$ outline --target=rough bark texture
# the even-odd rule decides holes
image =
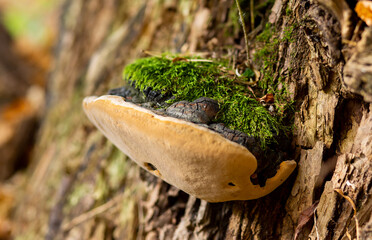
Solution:
[[[50,78],[48,110],[38,140],[24,193],[15,212],[14,220],[17,224],[14,233],[21,239],[81,239],[294,239],[318,239],[348,239],[347,235],[356,238],[356,218],[359,225],[358,231],[361,237],[372,238],[371,200],[372,122],[372,105],[353,93],[343,83],[343,67],[349,60],[350,53],[360,54],[364,51],[342,43],[340,22],[330,10],[311,0],[277,1],[274,6],[275,13],[269,17],[282,36],[288,27],[293,27],[292,41],[282,41],[279,46],[279,59],[274,77],[284,77],[296,103],[296,110],[293,148],[298,166],[297,171],[280,187],[266,197],[256,200],[212,204],[191,197],[142,171],[108,142],[92,125],[83,114],[80,103],[85,95],[101,95],[111,88],[120,86],[122,69],[125,64],[138,57],[141,49],[150,49],[154,51],[210,50],[233,43],[232,39],[237,39],[239,44],[244,45],[241,31],[230,24],[232,0],[218,1],[161,1],[69,0],[64,4],[55,66]],[[340,189],[356,203],[356,215],[354,219],[352,205],[333,189]],[[226,32],[234,37],[223,37]],[[361,36],[356,32],[356,41]]]

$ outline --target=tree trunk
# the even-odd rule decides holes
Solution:
[[[333,9],[310,0],[279,1],[263,11],[256,2],[256,10],[263,24],[255,30],[249,29],[252,47],[255,31],[260,31],[268,19],[277,30],[279,41],[278,58],[272,77],[284,79],[292,95],[296,109],[292,143],[297,169],[285,183],[268,196],[256,200],[219,203],[208,203],[190,196],[143,171],[120,152],[89,122],[82,112],[81,103],[84,96],[105,94],[108,89],[120,86],[123,66],[141,55],[142,48],[154,51],[209,51],[236,44],[240,48],[245,45],[241,28],[233,17],[238,15],[233,0],[165,1],[67,0],[63,5],[56,56],[56,63],[49,80],[49,95],[48,110],[40,132],[24,192],[15,211],[15,235],[27,239],[147,239],[352,239],[358,236],[362,239],[372,238],[371,198],[372,124],[372,105],[359,94],[372,80],[368,74],[367,84],[344,83],[344,71],[348,71],[347,79],[352,82],[362,79],[360,68],[372,73],[368,60],[361,68],[360,60],[372,55],[371,29],[362,24],[354,31],[357,21],[351,8],[340,11],[350,13],[350,18],[345,19]],[[357,206],[354,212],[351,201]],[[286,36],[290,28],[291,36]]]

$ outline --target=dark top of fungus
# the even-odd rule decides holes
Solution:
[[[203,97],[197,99],[192,102],[184,101],[177,102],[173,104],[166,109],[166,115],[177,118],[196,123],[204,124],[208,124],[214,119],[217,114],[219,110],[218,102],[212,99]]]

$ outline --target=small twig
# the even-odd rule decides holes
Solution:
[[[356,206],[354,202],[350,197],[345,195],[341,189],[334,189],[334,191],[336,191],[338,193],[350,203],[354,211],[353,217],[354,217],[356,228],[356,234],[357,240],[360,240],[359,225],[358,218],[357,220],[356,213],[357,211]]]
[[[120,200],[122,200],[123,195],[121,194],[120,194],[104,204],[89,211],[78,216],[74,218],[69,222],[63,225],[62,227],[63,231],[67,231],[71,229],[75,226],[80,224],[104,212],[116,205]]]
[[[343,39],[342,42],[343,43],[347,44],[354,47],[355,46],[358,44],[354,41],[352,41],[345,39]]]
[[[243,81],[235,79],[234,82],[240,84],[248,86],[252,86],[256,84],[258,82],[256,81]]]
[[[239,77],[243,76],[239,73],[238,68],[237,67],[235,70],[235,74]]]
[[[264,21],[262,21],[257,27],[252,30],[251,31],[247,36],[248,36],[248,39],[254,39],[262,30],[264,26]]]
[[[346,230],[346,236],[347,236],[349,240],[353,240],[349,232],[348,227]]]
[[[320,239],[319,234],[318,228],[317,227],[316,214],[317,206],[314,210],[314,224],[317,237],[317,240],[319,240]]]
[[[361,20],[359,20],[354,30],[353,35],[351,39],[352,42],[355,42],[358,35],[358,33],[363,23],[363,21]]]
[[[236,64],[237,60],[236,62],[237,56],[237,52],[235,48],[233,55],[233,62],[232,67],[235,68],[236,68]]]
[[[251,30],[250,28],[251,32],[254,28],[254,24],[255,26],[254,21],[255,23],[254,18],[254,0],[250,0],[250,11],[251,25]]]
[[[142,50],[142,54],[143,53],[147,55],[161,58],[162,57],[161,53],[158,53],[146,50]]]
[[[207,59],[188,59],[183,57],[179,57],[173,58],[169,56],[165,56],[166,59],[173,61],[180,61],[197,62],[213,62],[213,60]],[[152,52],[147,50],[143,50],[142,52],[147,55],[155,57],[162,58],[163,56],[159,53]]]
[[[187,59],[187,61],[192,62],[213,62],[213,60],[207,59]]]
[[[247,64],[250,65],[249,49],[248,38],[246,30],[245,22],[243,16],[243,15],[239,2],[239,0],[236,0],[236,4],[238,9],[239,15],[241,22],[243,30],[246,47],[247,55]]]

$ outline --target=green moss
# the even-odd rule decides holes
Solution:
[[[293,11],[290,6],[287,6],[286,11],[286,16],[291,16],[293,13]]]
[[[266,24],[265,28],[261,34],[257,36],[257,42],[261,43],[262,47],[256,51],[254,56],[254,60],[257,64],[261,66],[260,71],[263,77],[258,83],[259,87],[266,90],[266,92],[271,92],[275,93],[275,103],[277,110],[282,113],[278,115],[283,119],[279,120],[282,122],[285,117],[284,112],[293,113],[293,101],[289,97],[285,82],[283,80],[283,76],[281,75],[276,78],[273,77],[278,70],[278,56],[279,44],[286,42],[294,42],[295,39],[293,35],[294,28],[297,26],[293,25],[285,28],[283,32],[284,33],[282,38],[279,37],[274,27],[270,24]],[[282,123],[286,125],[291,125],[288,123]]]
[[[266,24],[265,28],[261,34],[257,36],[257,41],[262,43],[263,47],[257,50],[254,56],[254,60],[257,64],[261,66],[260,72],[264,77],[258,82],[260,88],[266,89],[272,93],[277,87],[278,82],[275,82],[273,78],[275,67],[277,62],[278,56],[279,39],[275,35],[275,31],[271,24]]]
[[[260,139],[263,147],[275,141],[275,136],[288,130],[281,120],[282,116],[270,114],[267,109],[258,102],[255,97],[247,87],[247,78],[237,78],[228,74],[226,65],[217,62],[172,61],[164,57],[153,57],[140,59],[126,66],[123,72],[124,80],[134,80],[136,87],[142,91],[149,87],[160,91],[164,94],[169,93],[175,97],[169,103],[183,100],[192,101],[200,97],[208,97],[216,100],[219,102],[221,110],[215,122],[221,122],[232,129],[239,130]],[[274,89],[277,87],[263,84],[258,91],[267,94],[270,89]]]
[[[290,119],[293,112],[293,103],[290,99],[282,76],[274,78],[274,74],[277,72],[279,43],[294,41],[293,34],[295,25],[285,28],[283,36],[280,40],[275,29],[271,24],[267,24],[263,32],[255,39],[263,46],[254,54],[254,60],[257,65],[261,66],[260,70],[262,77],[254,90],[259,97],[272,92],[275,96],[276,115],[270,114],[267,109],[258,102],[255,95],[247,88],[248,79],[253,77],[251,69],[247,69],[241,78],[228,74],[229,68],[226,62],[216,61],[212,62],[172,61],[164,57],[153,57],[140,59],[125,67],[123,74],[125,80],[134,80],[137,88],[143,92],[148,86],[165,94],[171,94],[175,97],[168,103],[184,100],[192,101],[200,97],[208,97],[219,101],[221,110],[215,122],[221,122],[232,129],[239,130],[260,139],[263,148],[274,142],[277,135],[288,133],[292,127]]]
[[[293,25],[286,27],[283,32],[284,32],[283,39],[282,37],[281,41],[287,41],[292,43],[296,40],[295,39],[293,35],[293,33],[296,26],[297,28],[297,24],[293,24]]]

